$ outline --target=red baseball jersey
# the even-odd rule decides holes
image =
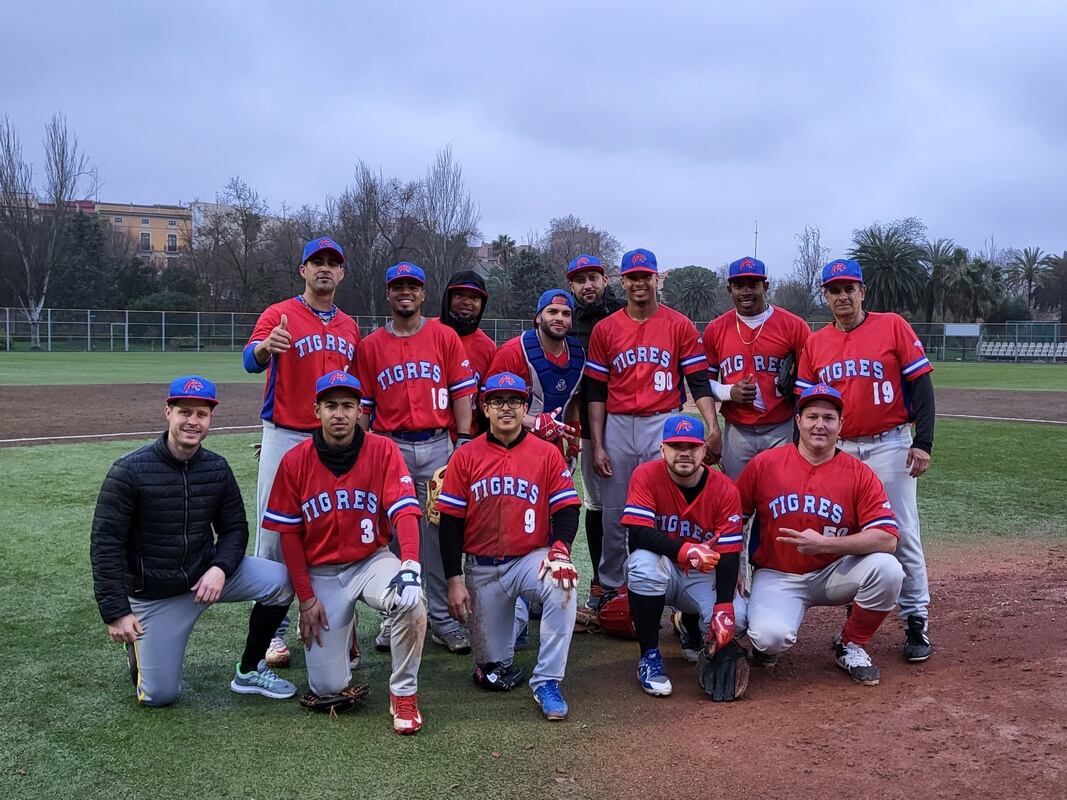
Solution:
[[[840,392],[844,403],[841,439],[879,434],[910,421],[911,415],[907,383],[933,370],[916,333],[903,318],[894,313],[867,312],[864,321],[850,332],[843,332],[831,324],[811,334],[798,364],[797,393],[818,382],[826,383]]]
[[[870,467],[843,451],[837,451],[832,460],[814,466],[800,454],[796,445],[789,444],[761,452],[751,460],[739,476],[738,485],[744,516],[757,516],[750,540],[751,560],[755,565],[789,573],[801,574],[822,569],[841,556],[801,554],[793,545],[776,540],[783,527],[800,531],[811,528],[827,536],[845,536],[876,527],[897,537],[897,523],[881,482]]]
[[[510,372],[522,378],[530,387],[531,383],[530,368],[522,344],[522,336],[520,335],[507,341],[497,350],[487,375],[497,374],[505,371]],[[545,351],[545,357],[554,364],[563,367],[569,365],[570,355],[565,347],[561,354],[557,356]]]
[[[775,384],[781,362],[790,352],[798,359],[810,334],[810,329],[801,318],[779,307],[770,306],[770,314],[760,326],[752,329],[740,319],[735,310],[731,310],[709,323],[702,336],[710,378],[726,385],[737,383],[749,375],[755,376],[757,396],[754,404],[724,402],[721,407],[722,414],[730,422],[737,425],[763,425],[776,424],[790,419],[793,414],[793,398],[781,396]]]
[[[687,317],[668,307],[660,305],[654,314],[642,322],[634,321],[623,307],[594,325],[590,340],[585,371],[587,377],[607,383],[608,396],[605,410],[613,414],[649,415],[677,410],[681,407],[684,376],[707,369],[707,360],[694,325]]]
[[[376,330],[362,341],[356,372],[365,393],[362,401],[365,411],[374,412],[373,429],[381,432],[410,431],[449,428],[453,421],[451,398],[469,397],[478,390],[462,342],[455,330],[440,323],[435,319],[426,319],[420,330],[411,336],[397,336],[384,327]]]
[[[707,482],[694,502],[690,503],[670,476],[665,460],[660,459],[639,465],[631,477],[621,524],[654,528],[677,541],[682,540],[708,544],[719,553],[741,552],[743,542],[740,498],[736,487],[726,475],[718,470],[708,470]]]
[[[493,340],[482,329],[477,329],[472,333],[466,336],[461,336],[460,340],[462,344],[476,382],[476,389],[483,385],[486,377],[490,374],[490,367],[498,348]]]
[[[570,473],[557,447],[528,434],[522,434],[522,439],[510,448],[481,435],[455,452],[448,464],[437,507],[441,513],[466,519],[463,552],[470,554],[497,558],[523,555],[549,544],[551,514],[565,507],[581,505]]]
[[[344,564],[363,560],[391,541],[394,524],[404,515],[422,516],[413,483],[399,449],[391,439],[367,432],[354,466],[346,473],[338,477],[320,461],[312,439],[305,440],[287,452],[280,463],[262,523],[263,527],[283,535],[300,535],[308,565]]]
[[[270,306],[260,315],[245,348],[244,362],[249,371],[267,371],[261,418],[283,427],[304,431],[316,430],[320,424],[314,414],[315,384],[318,378],[333,370],[350,370],[361,337],[354,319],[338,309],[329,323],[325,323],[298,298],[294,297]],[[292,345],[289,351],[272,357],[265,368],[259,367],[251,356],[251,350],[266,338],[279,323],[282,313],[287,316],[287,329],[292,336]]]

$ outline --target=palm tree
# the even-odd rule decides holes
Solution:
[[[717,299],[723,294],[719,278],[713,271],[699,266],[688,266],[671,270],[663,281],[662,292],[663,302],[696,322],[710,320],[715,314]]]
[[[925,294],[925,314],[927,323],[932,322],[935,312],[944,313],[945,299],[945,282],[947,274],[954,265],[967,261],[968,255],[966,250],[958,246],[950,239],[938,239],[932,242],[927,240],[921,248],[920,263],[926,271],[929,277]]]
[[[500,264],[506,267],[509,260],[515,253],[516,244],[514,240],[506,234],[500,234],[491,244],[493,254],[498,259]]]
[[[1059,308],[1061,324],[1067,325],[1067,250],[1060,255],[1047,255],[1043,260],[1045,268],[1040,277],[1040,289],[1037,296],[1038,304],[1049,309]]]
[[[1024,287],[1026,292],[1025,297],[1028,309],[1033,309],[1034,291],[1035,287],[1039,282],[1042,274],[1048,270],[1048,266],[1043,256],[1043,251],[1038,247],[1027,247],[1021,251],[1015,250],[1009,258],[1007,276],[1009,286],[1016,289]]]
[[[997,305],[1002,295],[1001,286],[1003,279],[999,266],[990,260],[979,257],[953,264],[945,273],[945,309],[953,315],[956,321],[980,321],[986,318]]]
[[[512,288],[511,279],[507,272],[502,266],[495,265],[490,267],[485,279],[487,292],[492,299],[496,315],[506,318],[511,316],[511,300]]]
[[[867,291],[865,306],[874,311],[892,311],[901,312],[918,308],[922,302],[923,294],[928,282],[928,276],[920,262],[922,250],[897,228],[873,225],[855,232],[849,256],[859,262],[862,268]]]

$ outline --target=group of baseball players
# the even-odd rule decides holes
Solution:
[[[239,488],[226,460],[202,447],[218,400],[215,384],[200,375],[178,377],[168,388],[161,439],[117,460],[104,480],[92,526],[91,554],[96,598],[111,640],[124,643],[138,701],[148,706],[167,706],[181,696],[183,655],[194,623],[213,602],[253,601],[244,651],[235,666],[232,691],[285,699],[298,689],[276,672],[290,665],[290,608],[294,595],[309,684],[300,704],[329,712],[351,708],[370,691],[351,677],[362,657],[357,631],[357,600],[379,614],[375,649],[391,653],[390,709],[394,731],[409,735],[423,728],[417,682],[425,637],[454,654],[473,654],[473,681],[487,691],[509,691],[527,682],[545,719],[562,721],[569,713],[561,688],[573,632],[600,628],[638,641],[637,680],[650,696],[673,691],[660,651],[661,621],[667,608],[703,688],[714,700],[732,700],[746,690],[749,663],[770,668],[795,642],[806,610],[815,605],[841,606],[848,612],[832,644],[835,661],[854,681],[873,686],[880,678],[865,646],[894,607],[904,626],[903,658],[912,663],[927,660],[929,593],[916,504],[916,480],[930,466],[935,398],[923,345],[900,315],[865,311],[863,277],[858,263],[840,258],[824,266],[821,286],[834,322],[812,334],[804,321],[767,301],[766,265],[750,256],[730,264],[727,285],[734,306],[699,334],[692,320],[658,302],[659,274],[654,253],[640,248],[624,254],[619,271],[625,300],[615,298],[600,258],[578,254],[566,268],[570,291],[550,289],[537,300],[533,327],[499,347],[478,327],[490,298],[476,271],[457,272],[446,285],[439,319],[423,317],[426,275],[418,265],[401,261],[385,273],[390,322],[365,337],[333,300],[346,269],[343,248],[326,236],[307,243],[300,268],[305,291],[263,311],[242,354],[246,370],[265,373],[253,556],[245,555],[249,531]],[[572,555],[582,505],[572,477],[580,463],[592,576],[583,599]],[[515,663],[532,617],[540,617],[539,646],[532,672]],[[680,413],[690,399],[697,413]]]

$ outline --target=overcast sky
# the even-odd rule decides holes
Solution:
[[[212,199],[231,175],[240,175],[273,205],[317,204],[349,183],[358,158],[401,178],[420,177],[438,149],[450,142],[480,211],[486,241],[505,231],[519,241],[553,217],[572,213],[615,234],[626,248],[644,246],[656,251],[662,267],[695,263],[714,267],[752,252],[754,222],[759,222],[758,254],[777,277],[791,270],[797,231],[814,222],[835,256],[846,249],[853,228],[911,215],[923,218],[931,233],[977,250],[993,235],[997,245],[1067,250],[1067,4],[1055,0],[838,2],[562,2],[192,2],[182,4],[11,3],[4,9],[5,58],[0,106],[20,131],[27,156],[37,160],[43,126],[54,111],[62,111],[102,176],[101,201],[167,204]]]

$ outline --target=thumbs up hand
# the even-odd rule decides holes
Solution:
[[[757,394],[757,388],[754,375],[748,374],[738,383],[732,385],[730,393],[732,402],[751,404],[755,402]]]
[[[270,356],[278,355],[285,352],[290,349],[292,342],[292,336],[287,329],[287,316],[282,314],[278,325],[274,327],[269,335],[260,345],[263,351]]]

